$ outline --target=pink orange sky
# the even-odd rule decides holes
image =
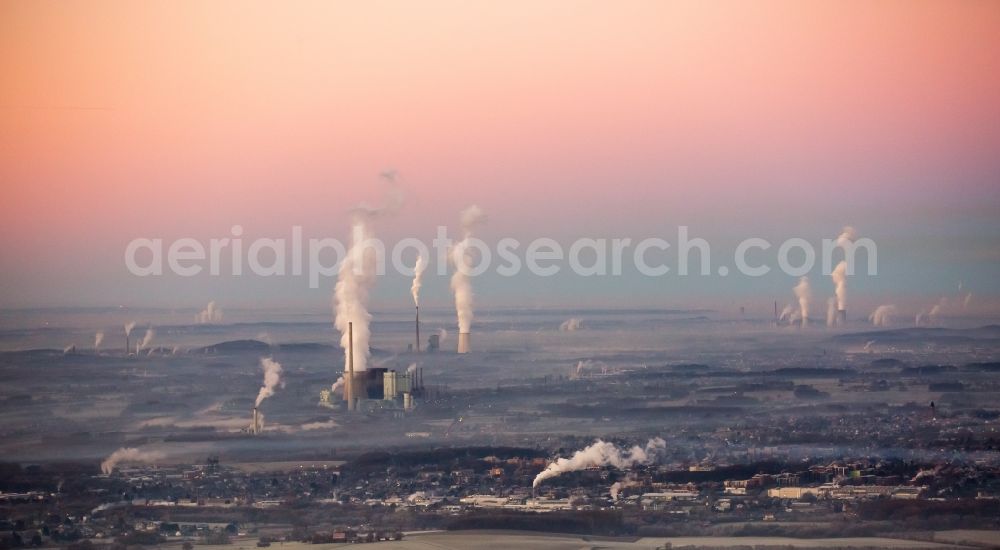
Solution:
[[[249,234],[274,235],[298,224],[317,234],[346,236],[348,206],[377,197],[377,173],[390,166],[401,171],[408,206],[382,228],[386,236],[430,238],[438,224],[456,225],[459,209],[476,202],[491,216],[486,236],[670,236],[681,223],[708,237],[833,237],[846,222],[890,247],[885,260],[908,279],[880,284],[914,294],[937,292],[964,278],[992,294],[1000,272],[1000,3],[988,1],[492,2],[8,1],[0,5],[0,305],[111,304],[199,301],[225,291],[203,281],[174,282],[165,296],[153,282],[130,279],[121,260],[125,242],[135,237],[224,236],[232,224],[243,224]],[[315,293],[284,293],[283,287],[269,290],[273,302],[315,300]],[[506,290],[530,303],[541,298],[526,284]],[[230,302],[252,303],[260,289],[230,292]],[[613,300],[629,301],[629,286],[603,288]]]

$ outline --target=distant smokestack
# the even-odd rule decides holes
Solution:
[[[457,350],[457,353],[461,354],[465,354],[471,352],[471,336],[469,332],[464,332],[459,334]]]
[[[256,436],[260,431],[261,425],[260,427],[259,413],[258,409],[255,405],[252,410],[252,416],[251,420],[250,433]]]
[[[421,351],[420,334],[419,308],[420,306],[415,306],[416,314],[415,320],[416,342],[416,348],[415,348],[418,353]]]
[[[126,357],[131,353],[130,344],[130,333],[134,328],[136,323],[134,321],[125,324],[124,329],[126,340],[125,353]]]
[[[847,321],[847,313],[846,309],[839,309],[837,312],[837,323],[840,327],[846,325]]]

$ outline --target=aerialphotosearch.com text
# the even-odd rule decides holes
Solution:
[[[712,267],[712,247],[705,238],[691,236],[688,226],[678,226],[673,242],[656,236],[637,239],[624,237],[606,238],[581,237],[566,245],[549,237],[539,237],[525,243],[511,237],[499,238],[492,246],[474,236],[456,240],[450,237],[446,226],[439,226],[430,246],[421,239],[410,237],[400,239],[390,246],[381,240],[367,236],[363,229],[356,226],[347,244],[333,237],[305,237],[301,226],[293,226],[288,237],[243,239],[243,226],[233,225],[228,236],[203,241],[193,238],[179,238],[168,242],[161,238],[134,238],[127,244],[124,254],[125,265],[131,274],[142,277],[173,275],[189,278],[207,273],[212,276],[306,276],[310,288],[318,288],[324,278],[335,277],[349,254],[358,254],[352,268],[380,276],[390,268],[401,275],[413,277],[416,257],[421,255],[439,276],[459,269],[470,276],[477,276],[492,270],[501,276],[513,277],[525,271],[539,277],[553,276],[566,269],[582,277],[621,275],[629,266],[644,276],[731,276],[733,272],[750,277],[764,276],[775,268],[790,276],[803,276],[820,264],[823,275],[828,275],[838,261],[846,261],[848,275],[853,275],[858,252],[864,250],[868,275],[877,275],[877,245],[872,239],[862,238],[846,242],[842,239],[821,239],[817,245],[803,238],[793,237],[776,244],[759,237],[749,237],[738,243],[732,251],[732,264]],[[455,262],[455,246],[462,246],[464,260]]]

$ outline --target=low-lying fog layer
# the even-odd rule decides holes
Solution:
[[[119,448],[141,448],[168,462],[199,459],[213,453],[240,460],[336,455],[366,449],[466,442],[581,448],[598,436],[664,437],[668,453],[692,459],[720,451],[709,444],[709,435],[733,447],[778,446],[787,452],[875,448],[894,454],[933,453],[931,445],[898,433],[853,438],[836,423],[893,422],[923,416],[933,400],[938,414],[991,415],[1000,401],[995,377],[1000,348],[1000,326],[957,321],[948,328],[877,329],[860,321],[841,328],[775,326],[771,320],[724,319],[708,311],[482,311],[477,314],[470,355],[457,355],[452,311],[421,310],[422,348],[431,334],[441,339],[439,352],[414,353],[412,312],[375,312],[369,366],[404,371],[414,363],[423,370],[426,389],[412,411],[382,410],[348,416],[336,394],[330,407],[320,405],[320,395],[342,374],[344,357],[328,314],[227,315],[226,322],[192,323],[190,315],[151,311],[135,314],[99,310],[22,312],[19,319],[6,319],[0,332],[0,436],[0,453],[9,460],[102,460]],[[252,410],[264,386],[269,398],[259,401],[262,430],[256,437],[248,433]],[[776,433],[768,440],[743,441],[734,426],[752,427],[758,436],[773,424]],[[125,323],[137,320],[129,338],[131,355],[125,356]]]

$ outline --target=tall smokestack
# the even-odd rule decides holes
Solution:
[[[846,309],[839,309],[837,312],[837,324],[841,326],[845,326],[847,322],[847,313]]]
[[[345,394],[349,411],[355,410],[355,398],[354,391],[355,391],[354,368],[353,322],[348,322],[348,373],[347,371]]]
[[[260,430],[260,426],[259,413],[258,409],[255,405],[252,410],[252,416],[250,429],[250,433],[254,435],[258,434]]]
[[[469,332],[463,332],[459,334],[457,350],[457,353],[461,354],[465,354],[470,352],[471,348],[471,341],[470,343],[471,336]]]
[[[421,351],[420,336],[420,331],[419,310],[419,306],[415,306],[416,312],[415,324],[416,336],[416,348],[415,348],[418,353]]]

